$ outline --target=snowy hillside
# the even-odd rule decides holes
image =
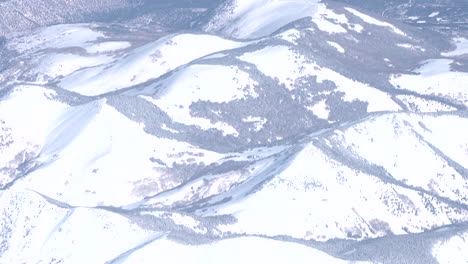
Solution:
[[[89,9],[105,6],[112,10],[113,19],[82,18],[79,9],[71,21],[45,22],[29,27],[8,28],[0,48],[0,263],[153,263],[160,260],[167,263],[466,263],[468,216],[468,33],[457,27],[450,31],[428,26],[420,27],[371,12],[369,7],[329,1],[281,0],[254,0],[202,1],[196,5],[183,0],[166,6],[162,2],[116,1],[89,2]],[[175,21],[164,25],[147,20],[165,12]],[[137,11],[117,12],[128,4]],[[10,0],[0,2],[0,6],[12,4]]]

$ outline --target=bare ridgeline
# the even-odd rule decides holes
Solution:
[[[0,8],[0,263],[263,263],[468,263],[468,86],[468,8],[465,1],[320,1],[287,0],[169,1],[122,0],[86,1],[2,0]]]

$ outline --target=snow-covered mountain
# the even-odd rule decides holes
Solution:
[[[61,17],[67,11],[67,19],[45,20],[28,27],[5,15],[0,28],[4,32],[0,46],[0,212],[0,263],[259,263],[468,263],[468,91],[468,34],[462,27],[409,23],[408,19],[375,12],[384,6],[326,1],[287,0],[242,0],[189,2],[109,1],[58,1],[49,12]],[[448,20],[450,9],[432,7],[431,18],[443,13]],[[40,0],[17,6],[33,10]],[[0,5],[14,5],[14,0],[0,1]],[[72,5],[86,6],[73,11]],[[31,11],[37,19],[42,15]]]
[[[449,32],[454,30],[464,30],[468,29],[468,12],[466,0],[441,0],[425,1],[403,0],[339,0],[337,1],[355,5],[357,5],[362,8],[379,14],[385,17],[402,21],[405,23],[420,27],[424,27],[428,26],[436,30],[446,31]]]

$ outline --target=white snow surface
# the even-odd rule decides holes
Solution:
[[[145,45],[132,51],[127,55],[118,59],[115,63],[107,64],[100,66],[87,68],[76,72],[68,76],[61,80],[60,86],[68,90],[74,91],[84,95],[97,95],[114,91],[144,82],[158,77],[176,68],[189,62],[209,54],[228,49],[231,49],[247,45],[248,43],[237,42],[210,35],[186,34],[168,36]]]
[[[442,117],[435,117],[427,118],[431,122],[424,122],[426,129],[419,129],[419,132],[423,134],[426,139],[451,159],[459,164],[465,164],[468,159],[468,138],[463,136],[468,130],[468,124],[466,118],[460,118],[455,115],[447,115]],[[466,186],[463,184],[457,187]],[[454,127],[458,129],[449,129]]]
[[[468,54],[468,39],[459,37],[461,38],[455,38],[453,41],[456,47],[454,50],[446,52],[441,53],[442,56],[452,57],[453,56],[458,56]]]
[[[150,134],[144,124],[133,120],[109,104],[105,94],[133,86],[118,96],[139,97],[155,105],[169,116],[173,122],[219,133],[221,139],[239,137],[239,131],[231,124],[195,116],[192,107],[197,103],[208,102],[219,104],[259,97],[259,84],[246,69],[252,70],[253,66],[216,65],[211,62],[233,55],[230,49],[242,48],[255,42],[228,39],[206,34],[186,34],[170,35],[136,48],[130,42],[105,40],[106,36],[91,24],[50,26],[10,40],[7,45],[32,63],[19,77],[34,76],[27,85],[17,85],[0,99],[0,187],[15,183],[0,193],[0,263],[146,263],[157,260],[170,263],[311,263],[348,263],[305,245],[266,238],[279,235],[308,240],[350,239],[361,240],[395,234],[417,233],[458,222],[468,222],[468,213],[452,204],[468,205],[468,185],[464,171],[468,158],[468,120],[453,107],[413,95],[396,96],[410,111],[430,114],[401,113],[401,108],[388,94],[323,66],[294,50],[305,33],[297,29],[289,29],[271,37],[288,41],[290,46],[268,46],[247,52],[236,58],[254,65],[259,71],[284,85],[284,92],[294,92],[302,78],[315,76],[318,83],[333,81],[347,103],[356,100],[368,102],[368,117],[305,135],[296,143],[278,137],[274,145],[251,148],[229,153],[219,153],[182,141]],[[408,36],[396,27],[350,8],[346,12],[333,10],[314,0],[233,0],[205,26],[205,31],[220,33],[239,39],[251,39],[269,35],[296,19],[308,17],[331,38],[352,31],[363,33],[364,26],[348,22],[348,16],[355,15],[366,23],[384,27],[401,36]],[[427,95],[436,95],[468,106],[468,73],[452,71],[453,57],[468,54],[468,39],[456,37],[454,50],[440,54],[446,58],[423,61],[413,74],[392,75],[390,81],[395,87]],[[126,210],[139,208],[152,209],[141,214],[161,225],[172,224],[181,235],[241,235],[204,244],[177,243],[166,231],[152,230],[152,224],[109,210],[108,206]],[[431,253],[442,263],[457,263],[466,259],[467,234],[463,233],[435,244]],[[266,131],[272,121],[256,113],[240,119],[251,133]],[[320,118],[328,120],[331,110],[326,100],[304,102],[304,107]],[[88,98],[76,96],[81,103],[69,106],[56,98],[61,88],[87,96],[103,95],[84,104]],[[211,166],[215,169],[192,176],[170,170],[180,165]],[[172,134],[184,133],[170,122],[155,125]],[[228,215],[236,219],[229,224],[217,224],[215,220],[207,217]],[[415,51],[425,51],[422,47],[402,41],[394,45]],[[348,52],[341,45],[333,41],[325,41],[340,54]],[[231,170],[222,166],[235,162],[247,164]],[[59,80],[59,89],[47,86],[47,82]],[[185,206],[193,210],[189,213],[176,212]],[[9,248],[3,252],[3,240]],[[325,98],[331,91],[321,91]],[[164,78],[153,80],[169,72]]]
[[[249,0],[233,0],[228,2],[227,6],[215,15],[205,27],[204,30],[208,32],[220,32],[226,35],[242,39],[249,39],[267,36],[287,24],[303,17],[312,16],[316,13],[319,5],[324,5],[315,0],[308,1],[306,0],[257,0],[253,1]]]
[[[15,174],[20,173],[16,169],[21,163],[36,158],[40,153],[47,140],[47,136],[53,128],[55,119],[69,106],[47,98],[56,94],[52,91],[34,86],[17,86],[13,90],[7,97],[0,101],[0,122],[2,137],[13,143],[7,144],[0,147],[0,168],[16,170]],[[7,177],[9,170],[0,170],[0,186],[12,180]],[[34,129],[34,133],[31,133],[31,129]]]
[[[393,111],[401,109],[394,101],[392,101],[389,95],[360,82],[349,79],[342,75],[330,69],[321,66],[309,60],[302,55],[297,53],[285,46],[270,46],[263,49],[248,53],[244,53],[239,59],[255,64],[257,68],[267,75],[278,79],[281,85],[283,83],[288,90],[294,90],[296,81],[301,77],[312,76],[316,76],[319,83],[325,80],[332,80],[336,85],[338,90],[345,93],[344,100],[351,101],[358,99],[369,103],[368,108],[368,112],[381,111]],[[277,65],[283,65],[279,68]]]
[[[104,37],[103,33],[93,29],[93,24],[63,24],[61,25],[56,25],[43,28],[36,30],[32,33],[27,34],[11,40],[7,45],[7,47],[16,50],[20,53],[33,52],[50,48],[57,49],[71,47],[83,47],[92,46],[95,41],[99,38]]]
[[[323,100],[317,103],[312,106],[307,107],[307,108],[320,118],[327,120],[328,120],[330,111],[327,105],[325,100]]]
[[[190,112],[190,106],[197,101],[202,101],[218,103],[225,103],[250,97],[254,98],[258,96],[254,89],[258,83],[251,79],[248,73],[244,72],[236,66],[206,65],[192,65],[181,69],[165,80],[161,83],[157,83],[149,86],[142,91],[130,91],[130,93],[135,92],[147,100],[155,104],[164,111],[176,122],[188,125],[194,125],[206,130],[214,128],[220,131],[225,135],[232,135],[236,136],[239,134],[233,127],[226,123],[220,122],[213,123],[208,119],[192,116]]]
[[[112,57],[104,55],[90,56],[83,56],[71,53],[52,53],[42,56],[35,60],[36,65],[28,73],[28,74],[37,76],[35,82],[40,84],[44,84],[49,81],[61,77],[66,76],[76,71],[84,68],[107,64],[115,60]]]
[[[64,263],[106,263],[127,250],[137,246],[152,236],[150,232],[141,228],[126,218],[117,214],[97,209],[79,208],[71,209],[61,208],[51,204],[38,194],[27,190],[4,191],[0,197],[0,210],[5,221],[0,228],[2,235],[8,234],[9,230],[14,230],[7,241],[10,250],[0,256],[0,263],[50,263],[61,259]]]
[[[20,87],[17,94],[13,93],[8,100],[0,102],[0,113],[18,112],[14,115],[2,115],[7,128],[11,129],[14,143],[2,151],[1,160],[10,167],[15,168],[26,159],[37,157],[37,162],[48,164],[29,174],[27,178],[17,182],[18,188],[30,189],[70,204],[85,206],[110,205],[125,205],[139,200],[143,197],[177,186],[184,180],[171,175],[156,167],[150,158],[159,159],[170,167],[174,163],[201,163],[210,164],[223,156],[210,151],[205,151],[185,143],[174,140],[154,137],[143,131],[143,126],[127,118],[102,100],[78,106],[71,107],[46,98],[43,93],[47,91],[38,87]],[[126,167],[115,166],[115,161],[125,161]],[[203,155],[193,156],[188,153],[194,150]],[[1,183],[7,183],[8,179],[3,174]],[[113,182],[111,189],[107,182]],[[187,153],[181,156],[176,153]],[[36,131],[31,133],[31,127]]]
[[[397,46],[404,48],[405,48],[416,51],[420,51],[424,52],[425,50],[425,49],[417,45],[415,45],[407,43],[398,43]]]
[[[194,245],[178,243],[166,238],[164,233],[144,229],[127,218],[114,213],[99,209],[85,208],[66,209],[58,207],[49,203],[39,195],[31,191],[7,191],[0,196],[0,210],[8,221],[0,227],[2,234],[9,234],[9,230],[16,230],[8,237],[9,249],[5,254],[0,255],[1,263],[31,262],[43,262],[48,263],[59,260],[65,263],[87,263],[96,264],[114,261],[127,264],[136,263],[153,263],[155,258],[161,259],[168,263],[234,263],[254,261],[267,261],[271,263],[283,263],[288,260],[297,263],[307,263],[312,259],[321,263],[348,263],[315,249],[294,243],[254,237],[241,237],[223,240],[208,244]],[[197,228],[198,222],[188,217],[173,213],[170,218],[184,226]],[[24,208],[24,204],[32,205]],[[131,253],[128,249],[135,249]],[[75,228],[80,225],[84,228]]]
[[[87,47],[86,50],[89,53],[104,53],[116,51],[125,49],[131,47],[131,43],[124,41],[107,41],[105,42],[101,42]]]
[[[218,227],[225,232],[244,233],[271,236],[287,234],[297,238],[324,241],[335,238],[351,238],[360,239],[380,237],[389,233],[402,234],[409,232],[422,232],[426,229],[449,224],[456,219],[465,222],[468,218],[466,212],[459,214],[446,203],[438,201],[434,212],[427,204],[427,196],[411,189],[386,183],[385,175],[377,176],[353,169],[332,159],[312,143],[306,145],[276,176],[254,193],[246,197],[240,194],[233,196],[231,201],[198,213],[204,215],[214,215],[233,214],[238,220],[235,224]],[[405,185],[417,187],[461,203],[468,203],[464,195],[468,192],[468,185],[462,176],[423,141],[419,136],[433,144],[452,159],[458,161],[468,158],[468,145],[461,133],[468,133],[467,119],[449,115],[437,118],[421,118],[416,115],[391,114],[369,119],[341,131],[337,130],[325,138],[325,142],[333,146],[342,141],[342,153],[348,151],[352,158],[367,160],[370,164],[381,165],[395,179]],[[444,147],[438,142],[449,135],[454,141]],[[454,122],[459,122],[461,131],[451,132]],[[256,177],[265,177],[266,166]],[[437,127],[439,131],[431,131],[431,127]],[[282,167],[276,160],[275,167]],[[239,193],[246,186],[237,188]],[[450,182],[445,178],[450,174]],[[444,126],[438,122],[447,122]],[[418,153],[418,157],[414,158],[414,153]],[[418,216],[413,215],[416,209]]]
[[[402,36],[408,36],[404,32],[393,25],[389,23],[381,21],[363,13],[356,10],[352,8],[346,7],[345,8],[346,10],[356,16],[362,19],[366,23],[375,25],[389,28],[395,33]]]
[[[398,89],[405,89],[427,95],[438,95],[463,104],[468,105],[468,90],[466,85],[468,82],[468,73],[452,71],[451,67],[452,59],[433,59],[422,62],[422,65],[413,71],[417,74],[399,75],[394,75],[390,78],[390,82]]]
[[[318,6],[319,11],[318,11],[316,16],[312,17],[312,21],[316,24],[319,30],[326,32],[330,34],[347,33],[348,31],[340,24],[347,21],[346,17],[341,16],[336,14],[332,11],[328,9],[325,5]]]
[[[445,241],[442,241],[435,244],[432,249],[432,253],[434,257],[439,263],[454,264],[465,263],[468,258],[468,251],[465,249],[468,248],[468,231],[460,234],[456,235]]]
[[[252,123],[254,126],[254,131],[257,132],[263,129],[264,126],[267,121],[267,119],[262,117],[247,116],[249,117],[242,119],[242,121],[248,123]]]
[[[370,120],[364,124],[357,125],[349,129],[342,135],[334,136],[336,142],[342,142],[343,147],[350,151],[353,155],[358,156],[369,163],[384,167],[390,176],[411,186],[417,186],[425,190],[434,192],[441,196],[461,203],[468,204],[465,195],[468,191],[468,184],[463,176],[443,158],[438,155],[439,150],[451,159],[464,164],[468,158],[468,152],[464,153],[458,149],[467,149],[468,140],[462,137],[447,141],[446,146],[441,145],[440,140],[451,135],[455,136],[459,133],[468,133],[468,119],[454,116],[426,117],[422,118],[414,115],[402,115],[398,117],[390,115],[383,118]],[[442,124],[447,125],[436,130],[430,129]],[[452,132],[452,127],[457,127],[458,132]],[[450,174],[450,181],[445,180]],[[436,149],[431,147],[430,142]],[[386,151],[378,151],[384,149]]]
[[[198,199],[204,199],[218,195],[225,196],[225,193],[229,193],[232,188],[239,184],[248,183],[249,180],[255,180],[255,176],[263,172],[267,167],[271,165],[272,157],[289,148],[286,146],[278,146],[276,147],[260,148],[252,149],[239,153],[230,153],[226,154],[226,158],[221,159],[216,163],[235,161],[239,162],[244,161],[251,161],[253,156],[258,161],[242,170],[238,170],[215,174],[210,174],[193,180],[176,189],[167,192],[154,198],[148,200],[144,204],[152,208],[169,208],[175,204],[190,203]],[[129,208],[136,205],[130,205]]]
[[[335,42],[331,41],[327,41],[328,44],[333,47],[339,52],[341,53],[345,53],[345,49],[342,46]]]
[[[360,33],[365,29],[362,25],[349,22],[345,14],[339,14],[329,8],[324,4],[317,1],[295,0],[257,0],[253,1],[247,0],[232,0],[223,8],[205,25],[204,30],[208,32],[219,32],[232,37],[244,39],[258,38],[267,36],[289,23],[305,17],[310,17],[320,30],[332,34],[345,33],[349,30],[355,31]],[[391,25],[386,22],[385,25]]]
[[[456,108],[441,103],[436,101],[432,101],[420,98],[413,95],[399,95],[395,97],[400,100],[407,106],[410,111],[415,112],[440,112],[454,111],[457,109]]]
[[[247,263],[310,263],[311,260],[318,263],[331,264],[348,263],[348,261],[340,260],[318,250],[298,244],[256,237],[240,237],[220,241],[210,244],[194,246],[182,245],[165,238],[159,239],[130,255],[123,263],[126,264],[147,264],[154,263],[154,258],[163,259],[167,263],[217,264],[222,263],[230,264]],[[358,263],[366,263],[364,262],[355,262]]]
[[[361,33],[365,27],[359,24],[350,23],[347,18],[345,14],[337,14],[334,10],[330,9],[325,5],[317,5],[318,10],[317,13],[312,17],[312,21],[316,24],[319,30],[326,32],[330,34],[347,33],[348,31],[347,29]]]
[[[296,45],[298,44],[297,40],[300,38],[301,34],[301,32],[295,29],[289,29],[275,36],[285,40],[286,40]]]

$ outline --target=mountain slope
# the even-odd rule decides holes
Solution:
[[[187,261],[204,263],[296,260],[301,261],[312,259],[322,263],[348,263],[354,261],[378,263],[464,263],[467,257],[449,258],[465,247],[468,218],[468,118],[467,113],[468,99],[465,37],[453,37],[426,27],[420,28],[368,13],[359,7],[333,2],[267,0],[251,1],[238,0],[207,4],[189,23],[197,30],[176,32],[129,23],[91,23],[54,25],[6,37],[1,49],[3,65],[0,69],[0,208],[0,263],[151,263],[157,258],[172,263]],[[232,253],[234,247],[244,254]],[[174,20],[187,21],[184,16]]]

